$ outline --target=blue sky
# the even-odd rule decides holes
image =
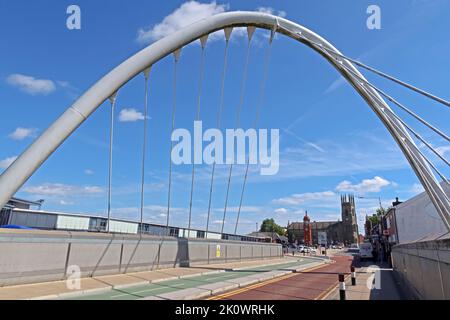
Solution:
[[[219,1],[215,2],[153,1],[0,1],[0,31],[2,42],[0,53],[0,119],[0,172],[85,91],[112,68],[153,41],[196,18],[224,11],[241,10],[262,10],[286,17],[311,29],[328,40],[345,54],[448,99],[448,84],[450,64],[448,33],[450,29],[450,3],[444,0],[424,1]],[[245,194],[239,233],[254,231],[256,222],[272,217],[281,225],[301,219],[306,209],[313,220],[337,220],[340,215],[339,194],[351,193],[365,198],[356,201],[360,222],[378,206],[378,196],[386,207],[397,196],[404,201],[421,191],[418,181],[391,136],[365,103],[324,59],[307,47],[283,36],[278,36],[273,44],[268,79],[259,128],[280,128],[280,172],[274,176],[260,176],[256,168],[251,167]],[[45,210],[106,214],[109,103],[104,103],[45,163],[16,195],[31,199],[45,199]],[[141,74],[119,91],[115,124],[113,195],[113,216],[138,220],[140,171],[143,125],[144,80]],[[145,196],[145,221],[164,223],[167,199],[173,57],[166,57],[151,69],[149,103],[150,111]],[[179,64],[176,127],[192,129],[197,99],[200,45],[189,45],[183,49]],[[224,41],[219,36],[207,42],[201,116],[205,127],[214,127],[219,100]],[[244,33],[235,30],[230,46],[229,67],[225,88],[224,127],[233,129],[247,42]],[[242,127],[248,128],[252,126],[267,45],[267,30],[257,30],[251,48],[248,82],[243,110]],[[448,111],[444,107],[369,74],[368,78],[446,132],[450,131]],[[170,225],[187,226],[191,166],[175,166],[173,178],[173,208]],[[205,228],[211,167],[198,166],[193,208],[193,227]],[[219,230],[225,197],[227,166],[219,166],[214,187],[212,230]],[[230,208],[225,227],[225,231],[233,231],[242,186],[244,167],[236,167],[231,185]],[[394,107],[396,111],[445,155],[450,155],[449,145]],[[81,30],[67,30],[66,25],[66,7],[76,3],[81,9]],[[366,26],[367,8],[372,3],[381,8],[381,30],[369,30]],[[449,169],[440,164],[440,169],[448,175]]]

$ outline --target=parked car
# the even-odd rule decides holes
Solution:
[[[310,248],[305,246],[300,246],[298,250],[300,253],[310,253]]]
[[[359,256],[361,260],[367,259],[369,260],[373,260],[374,256],[373,255],[373,248],[371,243],[361,243],[359,247]]]
[[[347,252],[354,254],[359,254],[360,251],[359,248],[358,244],[351,244],[349,248],[348,247]]]
[[[317,252],[316,248],[312,247],[309,248],[310,252],[310,253],[314,254],[318,253]]]

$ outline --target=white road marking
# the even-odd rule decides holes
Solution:
[[[135,294],[145,293],[157,290],[160,290],[164,288],[165,287],[160,287],[158,288],[154,288],[137,291],[132,291],[128,293],[124,293],[111,296],[111,298],[115,298],[119,297],[132,295]],[[182,284],[178,284],[170,287],[175,288],[178,286],[182,286],[186,283],[180,283]],[[180,289],[184,289],[182,288],[177,288]]]

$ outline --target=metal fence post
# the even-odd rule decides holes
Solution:
[[[345,285],[345,281],[344,274],[339,274],[338,276],[339,284],[339,288],[340,300],[346,300],[346,294],[345,289],[346,291]]]
[[[351,266],[351,282],[352,286],[355,286],[356,284],[356,276],[355,267],[353,266]]]

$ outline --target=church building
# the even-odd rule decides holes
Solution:
[[[340,243],[347,245],[354,243],[358,243],[358,229],[354,198],[354,195],[343,195],[341,198],[341,221],[311,221],[311,217],[306,214],[302,222],[291,222],[287,227],[289,242],[296,242],[302,244],[314,245],[319,244],[319,235],[326,235],[326,240],[327,244]]]

